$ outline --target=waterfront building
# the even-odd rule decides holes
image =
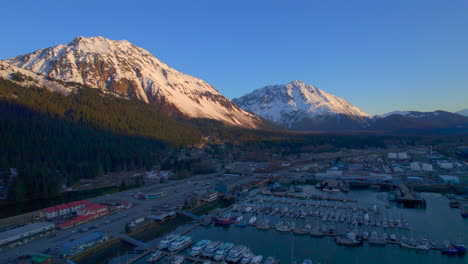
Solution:
[[[55,227],[54,223],[46,222],[37,222],[5,231],[0,233],[0,248],[6,246],[12,246],[21,245],[28,242],[33,239],[47,234],[53,231]]]
[[[87,249],[103,242],[107,240],[108,236],[102,231],[96,231],[94,232],[74,240],[64,243],[61,250],[61,254],[68,257],[72,256]]]

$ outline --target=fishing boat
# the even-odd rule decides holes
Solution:
[[[464,255],[466,252],[466,248],[464,244],[460,243],[456,243],[452,245],[457,249],[459,255]]]
[[[215,259],[213,260],[219,261],[225,258],[230,250],[234,247],[234,244],[230,243],[225,243],[217,249],[213,257]]]
[[[263,256],[261,255],[256,255],[258,256],[254,256],[251,261],[251,264],[260,264],[262,262],[263,258]]]
[[[405,241],[400,242],[400,246],[406,248],[416,250],[428,250],[431,248],[426,244],[422,244],[418,243],[413,239],[409,239],[411,240]]]
[[[257,229],[261,229],[266,230],[264,229],[269,229],[269,220],[267,219],[264,220],[259,222],[256,227]]]
[[[313,229],[309,231],[309,235],[312,237],[323,237],[324,235],[324,233],[317,227],[313,228]]]
[[[166,235],[159,243],[157,247],[160,249],[163,249],[169,247],[171,243],[175,240],[180,237],[179,235],[175,234],[168,234],[170,235]]]
[[[346,236],[337,236],[335,242],[341,245],[352,246],[357,246],[361,244],[362,242],[362,240],[358,238],[355,232],[348,232],[344,235]]]
[[[192,243],[191,237],[189,236],[181,236],[172,242],[171,243],[168,249],[170,250],[168,251],[176,251],[182,249],[186,247]]]
[[[189,253],[190,256],[197,256],[201,254],[203,250],[211,241],[209,240],[202,240],[198,242],[192,247],[192,248]]]
[[[180,264],[184,262],[184,257],[180,255],[175,255],[177,256],[172,257],[170,263],[173,264]]]
[[[303,264],[312,264],[312,260],[308,259],[305,259],[302,263]]]
[[[241,264],[246,264],[250,263],[254,255],[253,254],[250,250],[247,249],[244,253],[241,259]]]
[[[202,253],[203,258],[204,257],[208,257],[209,258],[213,257],[216,251],[219,247],[223,245],[223,243],[219,241],[211,241],[204,249]]]
[[[294,234],[301,235],[306,235],[310,232],[304,227],[297,227],[292,230]]]
[[[227,226],[231,224],[229,223],[231,223],[229,218],[215,218],[214,223],[215,221],[215,225],[222,226]]]
[[[154,263],[156,262],[163,257],[163,256],[162,252],[158,250],[159,251],[156,251],[150,255],[150,256],[147,260],[147,262]]]
[[[276,264],[277,262],[277,261],[273,256],[269,256],[264,263],[265,264]]]
[[[443,241],[443,247],[441,249],[442,254],[451,255],[456,255],[458,254],[458,250],[452,245],[447,241]]]
[[[282,221],[277,225],[276,230],[282,232],[288,232],[290,231],[289,224],[286,222]]]
[[[245,251],[249,249],[248,248],[242,245],[236,245],[230,250],[226,259],[227,262],[231,263],[235,263],[239,261],[242,258]]]
[[[369,237],[368,239],[368,243],[371,245],[384,246],[386,246],[387,242],[385,238],[383,237],[378,236],[377,232],[375,231],[373,231]]]

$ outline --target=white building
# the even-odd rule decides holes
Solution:
[[[389,158],[387,159],[396,159],[397,157],[397,153],[388,153],[387,157]]]
[[[398,159],[408,159],[408,154],[404,152],[401,152],[397,154]]]
[[[439,163],[440,168],[447,169],[452,169],[453,167],[453,163],[447,162],[443,162]]]
[[[425,163],[420,164],[422,165],[422,170],[425,171],[432,171],[433,169],[433,165],[431,164]]]
[[[206,194],[202,199],[202,201],[207,202],[211,202],[215,201],[218,197],[218,192],[210,192]]]

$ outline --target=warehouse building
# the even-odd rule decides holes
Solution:
[[[47,222],[37,222],[5,231],[0,233],[0,248],[8,246],[11,247],[24,244],[37,237],[40,237],[48,234],[54,230],[55,226],[53,223]]]
[[[87,249],[92,247],[105,241],[107,241],[108,237],[103,231],[96,231],[87,235],[71,241],[65,242],[61,250],[62,255],[69,257],[74,255]]]

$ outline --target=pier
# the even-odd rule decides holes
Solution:
[[[283,197],[301,199],[306,199],[311,200],[309,199],[318,200],[336,201],[345,202],[357,202],[357,200],[353,199],[334,197],[329,197],[321,195],[309,195],[307,196],[299,194],[293,193],[288,193],[284,192],[278,193],[274,193],[266,191],[264,191],[260,194],[267,196]]]
[[[405,184],[401,183],[398,187],[396,194],[396,201],[399,206],[407,207],[412,208],[426,208],[426,203],[425,199],[420,197],[413,193],[413,191]]]

